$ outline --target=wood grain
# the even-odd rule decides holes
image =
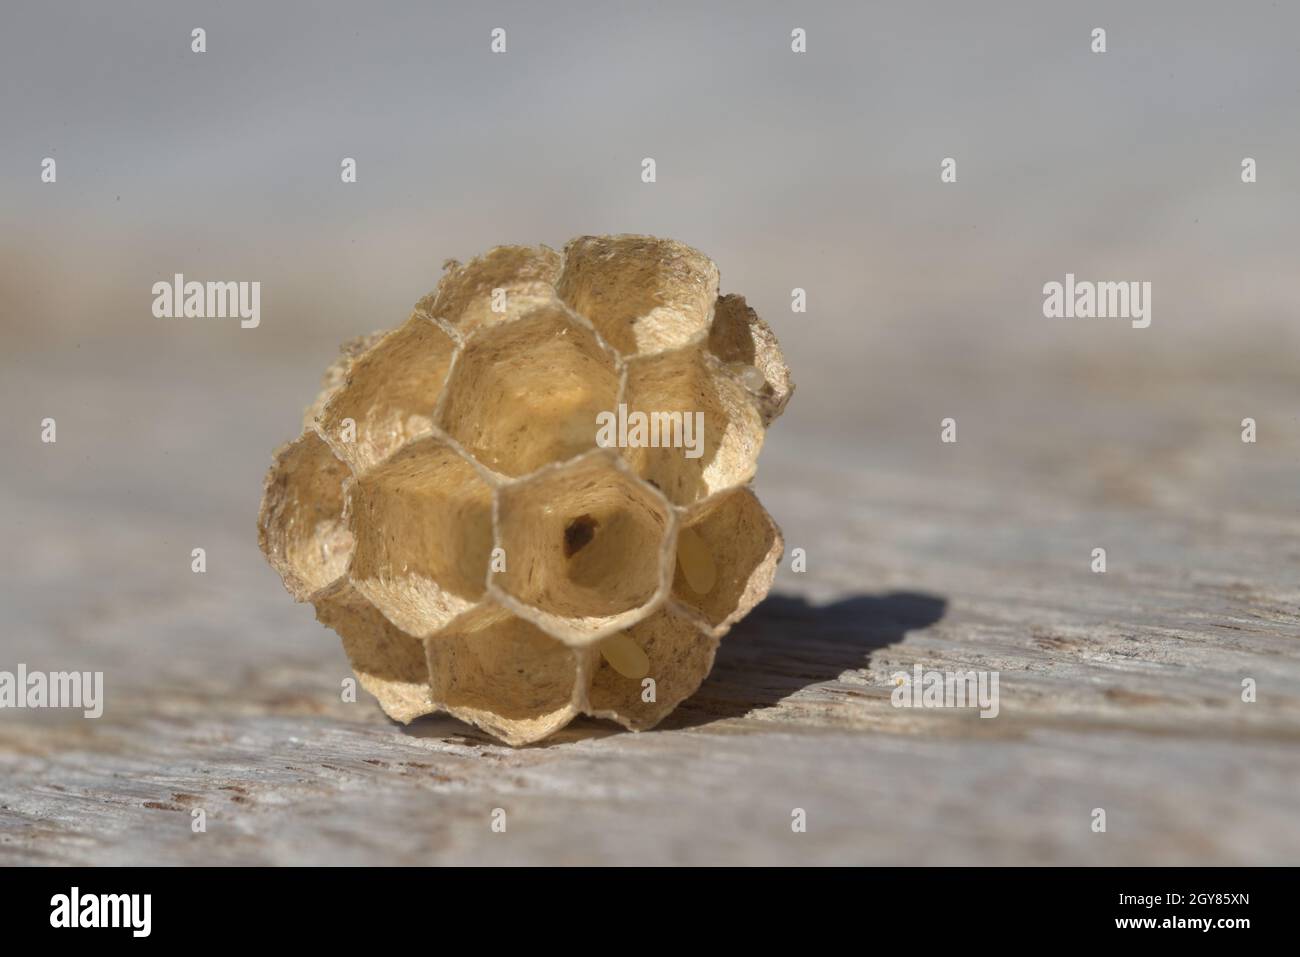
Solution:
[[[708,683],[656,731],[630,735],[602,722],[580,722],[543,746],[511,750],[446,717],[393,725],[368,698],[345,704],[338,691],[348,671],[336,638],[290,600],[256,550],[253,520],[269,450],[289,433],[308,372],[251,359],[240,366],[243,389],[230,389],[230,369],[193,364],[175,379],[140,369],[6,367],[18,421],[3,490],[7,541],[0,560],[5,618],[0,668],[104,669],[108,706],[98,721],[50,711],[0,711],[0,863],[406,863],[1294,864],[1300,857],[1300,533],[1295,484],[1300,432],[1288,379],[1255,375],[1219,384],[1237,403],[1211,402],[1204,378],[1170,373],[1136,383],[1113,369],[1064,390],[1070,371],[1043,365],[995,390],[976,372],[923,389],[906,373],[873,382],[883,413],[842,410],[829,422],[793,412],[770,435],[757,488],[793,546],[808,549],[808,572],[781,571],[773,596],[727,637]],[[1000,715],[892,707],[892,673],[922,666],[999,672]],[[39,447],[28,425],[55,404],[61,419],[57,446]],[[1238,440],[1242,405],[1268,425],[1256,447]],[[959,443],[940,445],[937,422],[947,407],[960,419]],[[207,548],[208,573],[190,573],[189,549]],[[1108,548],[1107,574],[1089,571],[1094,546]],[[792,808],[806,809],[807,833],[791,832]],[[190,832],[194,808],[206,810],[207,833]],[[1242,678],[1257,681],[1258,701],[1242,702]],[[1107,832],[1091,831],[1093,808],[1106,809]],[[506,833],[491,831],[493,808],[507,811]]]

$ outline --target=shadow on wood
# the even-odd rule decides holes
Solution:
[[[814,605],[801,597],[780,594],[769,597],[723,639],[712,672],[698,692],[659,726],[666,729],[692,727],[743,715],[776,704],[804,688],[838,678],[844,671],[866,666],[871,652],[901,641],[908,632],[930,626],[942,619],[947,607],[947,599],[921,592],[891,592],[876,596],[858,595],[824,605]]]

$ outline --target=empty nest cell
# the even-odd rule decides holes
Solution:
[[[349,516],[356,544],[350,574],[358,589],[398,627],[415,637],[427,637],[484,596],[489,559],[492,548],[492,489],[472,463],[442,438],[429,436],[413,441],[384,462],[356,479],[349,488]]]
[[[636,413],[656,427],[658,445],[626,446],[622,453],[636,473],[661,490],[675,505],[689,505],[721,489],[740,485],[753,478],[764,435],[763,421],[746,389],[733,377],[723,374],[703,346],[693,345],[647,357],[639,357],[628,362],[623,399],[629,419]]]
[[[296,599],[300,601],[339,578],[345,571],[354,543],[345,520],[343,484],[351,476],[348,468],[314,432],[308,432],[278,450],[266,479],[258,526],[260,547]]]
[[[557,294],[577,312],[589,319],[602,336],[623,356],[649,354],[689,343],[707,330],[718,290],[719,274],[714,262],[683,243],[643,236],[616,236],[612,237],[583,237],[572,241],[565,246],[564,267],[557,284]]]
[[[540,739],[565,725],[578,713],[574,703],[579,671],[579,653],[556,640],[535,625],[490,602],[453,621],[442,633],[426,642],[432,699],[438,707],[514,745]]]
[[[443,404],[438,411],[438,424],[487,467],[508,476],[521,476],[549,463],[566,460],[596,446],[597,414],[615,406],[619,381],[615,357],[608,352],[591,329],[559,304],[544,306],[515,321],[485,328],[468,340],[452,372]]]
[[[345,381],[325,403],[316,423],[319,432],[354,470],[358,472],[377,464],[407,441],[430,432],[432,417],[451,363],[455,345],[449,334],[429,319],[414,315],[402,326],[380,339],[370,350],[352,361]]]
[[[442,320],[463,335],[467,335],[479,327],[512,320],[555,298],[554,286],[560,274],[561,258],[556,251],[544,246],[500,246],[464,265],[453,260],[446,263],[446,273],[435,292],[418,303],[416,311]]]

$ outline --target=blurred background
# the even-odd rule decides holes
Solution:
[[[465,259],[498,243],[562,243],[579,233],[642,232],[682,238],[719,262],[725,291],[741,291],[780,334],[801,387],[784,431],[867,440],[885,422],[916,416],[915,440],[928,449],[940,410],[982,414],[1013,429],[1016,418],[1115,402],[1138,417],[1194,414],[1128,395],[1154,374],[1195,374],[1204,407],[1292,371],[1300,332],[1294,265],[1300,230],[1299,11],[1285,3],[1090,4],[1086,12],[1061,5],[917,3],[864,6],[760,4],[385,4],[382,17],[351,4],[145,4],[11,3],[2,40],[1,273],[9,429],[26,436],[32,416],[69,408],[67,381],[124,376],[155,399],[198,375],[225,383],[226,407],[253,398],[260,412],[244,429],[256,447],[294,430],[294,415],[342,338],[396,323],[436,281],[445,258]],[[1154,324],[1140,332],[1121,322],[1052,322],[1041,317],[1042,285],[1070,270],[1080,278],[1149,280],[1154,286]],[[233,323],[154,320],[150,285],[173,274],[262,281],[261,329],[241,332]],[[131,443],[183,402],[93,401],[80,428]],[[198,415],[194,448],[168,462],[178,481],[211,468]],[[879,380],[906,371],[908,406],[882,402]],[[508,30],[508,54],[488,52],[492,27]],[[359,183],[340,183],[341,157],[357,158]],[[1259,161],[1259,183],[1240,183],[1242,156]],[[790,313],[791,288],[808,290],[808,314]],[[792,26],[808,30],[808,53],[790,53]],[[58,184],[40,183],[41,158],[57,159]],[[1109,52],[1090,53],[1090,30],[1107,28]],[[939,183],[940,160],[957,159],[958,183]],[[207,29],[208,53],[191,53],[189,31]],[[658,183],[639,181],[644,156],[658,160]],[[1065,441],[1081,441],[1077,422],[1061,423]],[[141,467],[159,451],[140,441]]]
[[[1292,609],[1300,557],[1300,292],[1300,7],[1286,3],[654,3],[39,3],[7,2],[0,31],[0,443],[0,662],[41,663],[55,646],[79,667],[109,668],[108,688],[136,689],[141,714],[162,714],[176,700],[227,701],[327,654],[335,671],[346,667],[338,647],[287,597],[255,547],[255,514],[272,449],[290,438],[341,340],[401,322],[452,257],[464,261],[498,243],[561,245],[579,234],[633,232],[676,237],[718,262],[724,292],[741,292],[781,337],[799,391],[769,435],[758,489],[794,543],[816,558],[806,578],[783,573],[777,588],[823,602],[865,591],[919,587],[947,601],[949,625],[999,581],[1010,602],[1035,570],[1076,566],[1098,535],[1174,577],[1199,521],[1237,530],[1186,563],[1222,583],[1239,574]],[[153,318],[151,284],[180,272],[190,279],[261,281],[261,324]],[[1041,286],[1070,272],[1082,279],[1152,282],[1151,328],[1114,320],[1048,321]],[[0,744],[37,750],[30,727],[6,715]],[[206,546],[210,572],[197,588],[188,554]],[[958,418],[958,446],[937,442],[942,417]],[[1260,443],[1242,446],[1240,420],[1258,419]],[[58,444],[39,444],[41,419],[57,418]],[[358,183],[340,183],[341,158],[357,159]],[[489,52],[492,28],[507,30],[508,53]],[[790,53],[792,28],[807,30],[807,54]],[[1090,52],[1092,28],[1106,28],[1108,53]],[[943,158],[957,159],[957,183],[939,182]],[[807,290],[808,313],[791,313],[792,288]],[[1258,161],[1258,183],[1240,182],[1245,156]],[[45,156],[57,160],[57,185],[40,182]],[[192,28],[207,30],[207,53],[190,52]],[[642,158],[657,160],[657,183],[640,181]]]

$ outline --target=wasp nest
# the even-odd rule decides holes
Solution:
[[[768,593],[783,549],[780,531],[749,488],[767,425],[783,410],[793,388],[775,336],[738,295],[718,296],[718,270],[710,259],[682,243],[639,236],[575,238],[561,254],[545,247],[498,247],[465,265],[450,261],[436,291],[418,303],[404,326],[347,343],[305,416],[303,433],[274,454],[259,517],[260,546],[294,598],[314,604],[319,621],[338,632],[362,685],[400,722],[442,709],[516,746],[546,738],[580,713],[611,718],[631,730],[650,728],[696,690],[710,670],[720,637]]]

